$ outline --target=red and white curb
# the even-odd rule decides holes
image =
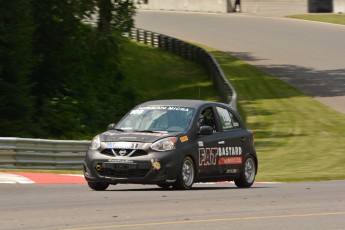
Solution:
[[[8,172],[4,173],[0,173],[0,184],[82,184],[86,183],[86,182],[83,175],[73,174],[62,174],[40,173],[18,172],[12,172],[6,173]]]
[[[0,184],[85,184],[86,182],[83,175],[77,174],[63,174],[41,173],[19,172],[9,172],[1,173],[0,171]],[[226,184],[232,184],[233,182],[224,182],[201,183],[204,184],[219,184],[217,185]],[[281,182],[255,182],[255,184],[276,184]]]

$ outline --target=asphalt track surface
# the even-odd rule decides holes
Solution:
[[[246,14],[217,14],[149,11],[140,11],[136,18],[136,27],[168,35],[185,40],[203,44],[231,54],[287,82],[300,90],[341,113],[345,113],[345,26],[332,24],[274,17],[261,16]]]
[[[108,190],[99,192],[90,190],[86,184],[79,181],[75,182],[68,181],[64,184],[56,184],[16,184],[0,183],[0,230],[45,230],[56,229],[71,230],[106,229],[180,229],[197,230],[212,229],[227,230],[232,229],[295,230],[345,230],[345,181],[312,182],[308,183],[256,183],[251,189],[237,189],[233,183],[197,184],[189,191],[166,190],[150,185],[118,185],[109,187]]]

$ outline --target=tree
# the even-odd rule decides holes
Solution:
[[[115,33],[108,33],[101,36],[93,27],[82,22],[82,19],[88,17],[90,13],[94,11],[94,1],[76,0],[72,1],[66,0],[34,0],[34,17],[37,24],[35,35],[34,50],[39,59],[32,77],[36,83],[34,92],[37,97],[36,104],[35,122],[41,125],[46,134],[58,138],[67,139],[88,137],[104,129],[105,125],[118,119],[133,102],[124,104],[133,98],[130,90],[126,90],[119,64],[120,60],[118,48],[121,38]],[[84,2],[89,4],[85,7]]]
[[[128,32],[134,25],[134,18],[136,11],[136,5],[141,4],[146,4],[149,0],[96,0],[99,11],[98,27],[99,31],[103,34],[109,33],[112,29],[120,32]]]
[[[87,69],[84,61],[88,59],[87,54],[88,50],[82,50],[86,46],[87,36],[93,31],[90,27],[83,24],[82,19],[86,18],[94,9],[94,0],[75,0],[71,1],[67,0],[36,0],[32,2],[33,6],[33,16],[36,24],[36,28],[34,34],[34,52],[39,58],[31,80],[36,83],[33,91],[36,97],[35,121],[45,131],[39,135],[53,136],[59,138],[72,138],[74,134],[80,130],[79,101],[76,95],[77,85],[81,83],[85,77]]]
[[[34,26],[31,13],[31,0],[12,0],[10,1],[1,1],[0,16],[0,106],[0,136],[12,136],[31,137],[35,132],[35,128],[32,123],[32,118],[34,111],[34,98],[32,95],[32,88],[33,84],[29,81],[36,58],[33,54],[32,49],[32,35],[34,30]]]
[[[118,32],[113,32],[115,27],[111,25],[108,32],[100,34],[95,28],[82,21],[95,14],[98,0],[13,0],[1,2],[0,17],[0,56],[1,60],[0,67],[0,124],[1,136],[18,136],[25,137],[29,136],[67,139],[88,138],[103,129],[106,124],[116,121],[132,106],[135,100],[135,93],[126,88],[120,66],[119,45],[122,39]],[[114,6],[115,1],[111,10],[111,20],[115,19],[114,15],[134,15],[125,11],[126,0]],[[127,27],[131,24],[122,23],[121,29]],[[134,12],[132,8],[128,8],[128,12]]]
[[[111,0],[96,0],[98,9],[99,9],[98,16],[98,24],[97,22],[98,29],[101,34],[105,34],[109,33],[111,29],[112,13],[115,9],[113,5]]]

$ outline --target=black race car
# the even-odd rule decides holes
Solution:
[[[106,190],[110,184],[114,185],[120,183],[155,184],[163,188],[190,189],[195,182],[234,181],[237,187],[245,188],[251,186],[254,182],[258,167],[258,161],[254,145],[253,133],[249,132],[240,118],[228,105],[220,103],[195,100],[162,100],[146,102],[137,106],[130,111],[116,124],[110,124],[107,131],[94,137],[86,155],[84,166],[84,175],[90,188],[96,190]]]

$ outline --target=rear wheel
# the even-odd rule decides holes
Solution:
[[[106,190],[109,186],[109,184],[108,183],[96,182],[88,182],[88,186],[92,189],[98,191],[102,191]]]
[[[176,181],[173,185],[174,190],[175,189],[178,189],[187,190],[191,188],[194,182],[195,174],[195,169],[193,161],[190,157],[185,157],[183,161],[182,167],[180,171],[179,175]]]
[[[236,186],[240,188],[246,188],[251,187],[254,182],[255,178],[256,170],[256,166],[255,161],[253,156],[250,156],[246,158],[240,177],[236,180],[234,181]]]

